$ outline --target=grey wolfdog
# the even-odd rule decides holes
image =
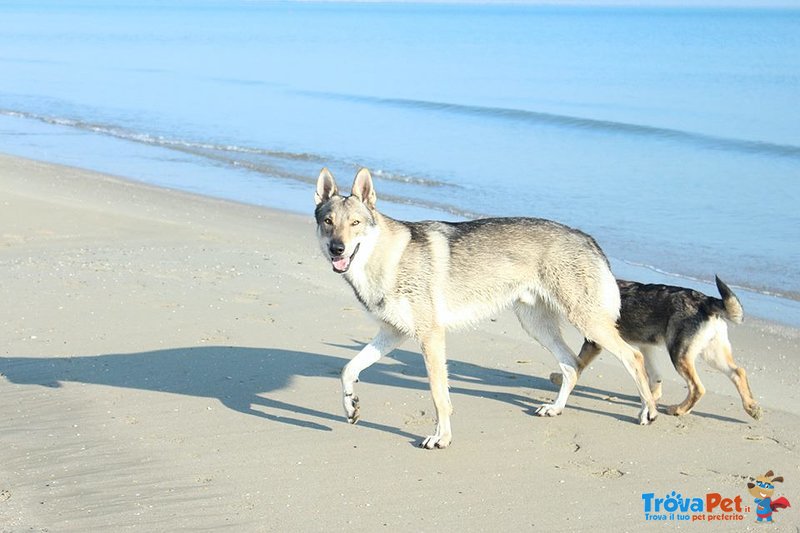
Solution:
[[[343,407],[350,424],[359,419],[359,402],[353,387],[361,372],[395,348],[406,338],[413,338],[421,344],[437,420],[434,434],[425,438],[420,445],[428,449],[448,447],[452,438],[450,419],[452,410],[448,387],[445,351],[445,331],[472,325],[507,308],[513,308],[523,328],[554,355],[565,378],[554,403],[543,405],[535,413],[540,416],[560,415],[577,380],[578,359],[562,339],[560,320],[565,317],[585,336],[616,355],[636,382],[642,402],[639,421],[643,426],[656,419],[657,411],[648,383],[642,355],[621,339],[616,326],[621,298],[606,257],[591,236],[549,220],[529,218],[497,218],[455,223],[433,221],[405,222],[389,218],[376,210],[376,194],[369,170],[361,169],[355,177],[350,196],[341,196],[332,174],[323,168],[317,181],[315,214],[319,242],[334,271],[344,277],[363,306],[381,322],[378,334],[342,369]]]
[[[761,419],[763,412],[752,395],[745,370],[734,362],[725,319],[741,324],[744,316],[743,308],[735,294],[719,277],[714,277],[721,298],[712,297],[692,289],[674,286],[618,280],[621,297],[621,311],[617,326],[623,338],[628,342],[638,346],[643,354],[652,392],[656,401],[662,396],[661,378],[653,360],[652,349],[658,345],[665,345],[676,370],[686,382],[688,389],[687,397],[680,404],[667,406],[666,413],[679,416],[689,413],[706,391],[697,374],[695,362],[699,355],[710,365],[727,375],[737,389],[746,412],[755,419]],[[586,339],[579,354],[579,374],[603,350],[596,343]],[[561,374],[554,373],[549,377],[556,385],[561,383]]]

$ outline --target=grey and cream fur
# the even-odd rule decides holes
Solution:
[[[736,364],[732,355],[732,347],[728,338],[726,320],[736,323],[742,323],[744,315],[742,306],[735,294],[723,281],[716,277],[716,284],[721,298],[710,297],[698,291],[682,287],[617,280],[621,295],[621,314],[618,323],[619,331],[627,342],[637,345],[644,354],[651,388],[656,402],[660,399],[662,392],[662,380],[654,360],[653,348],[660,345],[666,346],[674,367],[687,383],[688,395],[680,404],[668,406],[666,412],[673,415],[688,414],[706,392],[696,370],[695,361],[699,355],[711,366],[726,374],[736,387],[746,412],[755,419],[761,418],[762,410],[753,398],[745,370]],[[579,355],[579,373],[603,350],[596,342],[586,339]],[[561,382],[560,374],[551,374],[551,381],[557,384]]]
[[[380,331],[345,367],[342,373],[343,403],[347,419],[354,424],[359,418],[359,402],[353,388],[361,372],[410,337],[421,344],[437,418],[435,432],[420,443],[423,448],[443,448],[451,444],[451,401],[449,395],[445,351],[445,330],[467,327],[512,307],[525,330],[554,354],[565,379],[554,403],[541,406],[536,413],[541,416],[560,415],[577,380],[577,358],[563,340],[560,328],[562,319],[568,320],[585,336],[617,355],[637,384],[642,401],[639,422],[648,425],[657,415],[641,354],[625,342],[615,329],[620,307],[619,292],[607,260],[597,243],[584,233],[552,221],[530,218],[496,218],[454,223],[433,221],[407,222],[392,219],[376,210],[376,196],[370,172],[363,168],[355,178],[350,196],[341,196],[333,177],[327,169],[322,170],[317,183],[315,213],[319,242],[334,271],[343,275],[364,307],[380,321]]]

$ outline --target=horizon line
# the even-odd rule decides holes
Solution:
[[[800,9],[800,0],[703,0],[697,1],[687,0],[539,0],[281,0],[290,3],[331,3],[354,4],[415,4],[448,5],[513,5],[537,7],[600,7],[617,8],[621,7],[632,8],[664,8],[668,7],[692,9],[723,8],[758,9]],[[255,3],[261,0],[248,0]]]

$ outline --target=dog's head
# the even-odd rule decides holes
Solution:
[[[775,477],[773,471],[769,470],[765,475],[755,478],[754,482],[749,482],[747,485],[749,491],[752,496],[762,499],[765,498],[771,498],[775,491],[774,482],[783,482],[784,480],[782,476]]]
[[[315,212],[319,242],[323,252],[331,261],[333,270],[338,273],[346,273],[355,260],[366,254],[373,245],[377,236],[376,213],[375,209],[376,197],[371,176],[368,170],[363,168],[358,172],[354,180],[350,197],[339,195],[338,188],[332,174],[324,167],[319,176],[315,196],[316,207]]]

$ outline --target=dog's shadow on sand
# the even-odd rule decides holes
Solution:
[[[276,422],[312,429],[330,431],[328,423],[345,424],[339,396],[331,399],[330,408],[323,411],[309,406],[278,399],[275,393],[287,388],[296,377],[326,378],[338,381],[341,369],[350,359],[328,355],[279,349],[240,347],[199,346],[135,353],[64,357],[0,357],[0,376],[15,384],[31,384],[56,388],[66,381],[218,399],[227,408]],[[474,396],[505,402],[531,413],[541,404],[529,394],[538,390],[554,396],[556,387],[544,378],[450,360],[451,393]],[[362,379],[374,384],[424,391],[428,390],[424,364],[420,354],[396,349],[388,358],[377,363],[362,373]],[[572,395],[592,397],[602,403],[609,395],[638,407],[638,397],[581,387],[575,390]],[[359,425],[404,436],[413,440],[418,437],[400,429],[361,420]],[[580,409],[627,421],[635,421],[634,417],[605,412],[601,406],[596,410],[568,405],[568,409]],[[354,343],[343,347],[356,351],[362,346]]]

